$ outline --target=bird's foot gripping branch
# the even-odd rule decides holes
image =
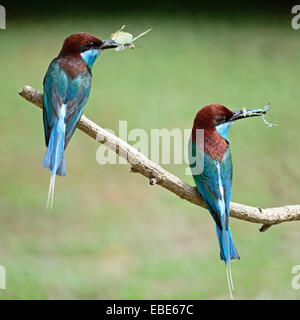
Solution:
[[[107,147],[114,151],[121,156],[127,154],[131,155],[127,159],[131,165],[132,172],[139,173],[149,179],[150,183],[159,185],[175,194],[181,198],[201,207],[206,208],[205,204],[195,187],[192,187],[177,177],[167,171],[155,163],[151,161],[141,153],[124,141],[108,132],[83,115],[77,125],[77,127],[93,139],[97,140],[97,137],[103,137],[99,143],[106,143]],[[282,207],[270,208],[262,208],[249,206],[237,203],[231,202],[230,207],[230,216],[242,220],[254,223],[263,224],[259,231],[265,231],[274,225],[290,221],[300,221],[300,205],[287,205]],[[25,86],[19,93],[19,95],[38,107],[43,108],[43,96],[41,92],[29,86]]]

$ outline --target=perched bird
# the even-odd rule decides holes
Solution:
[[[88,33],[75,33],[66,38],[59,54],[51,63],[45,75],[43,84],[44,88],[44,96],[43,121],[46,145],[48,148],[43,161],[43,166],[51,171],[51,175],[48,196],[47,208],[53,207],[53,200],[55,180],[56,175],[64,176],[66,174],[65,165],[64,151],[70,140],[75,130],[89,96],[92,78],[91,69],[98,55],[103,50],[118,47],[113,40],[102,40]]]
[[[231,198],[232,182],[232,161],[229,146],[228,131],[231,126],[233,121],[247,117],[262,115],[264,111],[260,109],[260,112],[249,112],[245,109],[234,112],[222,105],[212,104],[204,107],[197,113],[194,122],[189,143],[189,160],[192,173],[196,186],[216,224],[216,228],[220,251],[220,257],[225,263],[227,279],[231,298],[232,296],[233,285],[230,266],[231,259],[240,259],[231,235],[229,223],[229,211]]]

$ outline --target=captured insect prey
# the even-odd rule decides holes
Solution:
[[[268,104],[263,107],[265,108],[252,109],[248,109],[245,107],[242,108],[244,118],[245,117],[258,116],[262,116],[263,121],[266,126],[267,124],[267,129],[274,126],[277,126],[277,124],[273,124],[268,122],[265,118],[266,115],[268,110],[270,109],[270,103],[268,103]]]
[[[271,128],[269,127],[277,126],[277,124],[274,124],[270,123],[265,119],[266,113],[270,108],[270,103],[269,103],[264,107],[263,111],[264,110],[265,112],[262,117],[264,122],[267,126],[266,130],[267,129]]]
[[[134,41],[143,36],[152,30],[152,28],[150,28],[135,37],[130,33],[122,31],[125,29],[125,25],[123,25],[120,30],[117,31],[112,34],[111,33],[111,38],[117,45],[118,46],[114,49],[117,51],[123,50],[127,48],[135,48],[135,46],[133,43]]]

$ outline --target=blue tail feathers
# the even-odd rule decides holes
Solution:
[[[217,235],[219,243],[220,249],[220,258],[225,262],[225,266],[227,281],[231,299],[233,299],[232,290],[233,292],[234,288],[231,271],[231,259],[240,259],[232,238],[230,230],[230,228],[229,227],[227,231],[224,227],[222,231],[216,224]]]
[[[48,144],[48,148],[45,156],[43,162],[43,166],[51,171],[51,176],[49,188],[48,197],[47,208],[52,208],[53,204],[54,191],[55,181],[55,176],[58,175],[63,176],[66,174],[65,165],[64,151],[65,147],[65,138],[66,126],[65,121],[66,109],[66,105],[63,104],[60,109],[59,118],[55,120],[54,124],[51,131],[50,138]]]
[[[43,166],[51,171],[51,174],[63,176],[65,176],[66,172],[65,168],[64,147],[64,141],[65,137],[64,132],[59,132],[57,129],[58,125],[57,124],[58,120],[56,120],[56,122],[53,127],[51,133],[48,145],[48,147],[47,151],[43,160]]]
[[[231,259],[240,259],[231,234],[230,229],[226,230],[222,230],[217,226],[216,225],[217,235],[218,239],[220,248],[220,258],[226,263],[230,263]]]

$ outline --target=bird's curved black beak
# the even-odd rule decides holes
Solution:
[[[114,40],[110,39],[106,40],[103,40],[101,46],[100,45],[100,50],[104,50],[108,49],[115,48],[118,46],[116,42]]]
[[[258,116],[262,116],[262,115],[266,114],[267,110],[261,109],[249,109],[243,108],[245,109],[234,111],[233,112],[233,116],[227,121],[235,121],[241,119]]]

